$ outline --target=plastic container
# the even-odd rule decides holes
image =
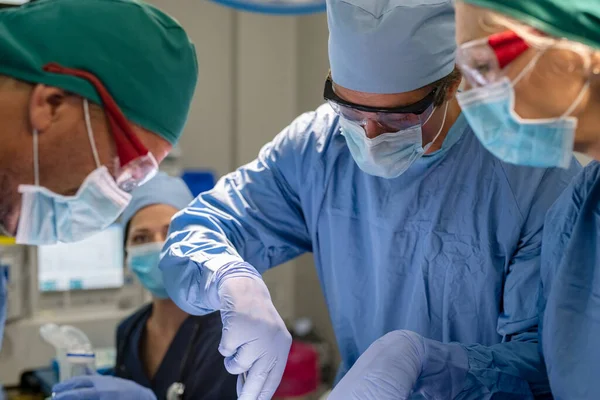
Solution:
[[[63,381],[78,376],[94,374],[96,372],[95,363],[95,355],[93,351],[85,349],[81,349],[77,350],[71,350],[66,353],[65,359],[60,372],[60,380]]]
[[[318,353],[316,349],[311,344],[296,340],[292,344],[284,373],[280,384],[274,395],[273,400],[314,400],[318,399],[317,393],[320,385],[320,379]]]
[[[63,381],[72,377],[82,375],[81,371],[92,371],[88,373],[96,372],[95,361],[95,354],[92,346],[87,336],[78,328],[68,325],[59,326],[55,324],[45,324],[40,329],[40,334],[44,340],[50,344],[55,348],[58,371],[58,377],[59,381]]]

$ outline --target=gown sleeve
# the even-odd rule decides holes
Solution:
[[[318,151],[314,142],[315,132],[321,132],[328,127],[329,113],[316,111],[299,117],[261,150],[257,159],[221,179],[213,190],[202,194],[185,209],[178,213],[172,221],[170,233],[160,265],[167,291],[180,308],[193,315],[202,315],[214,311],[212,304],[218,304],[214,299],[210,302],[212,283],[219,268],[231,262],[247,261],[261,273],[269,268],[283,263],[312,250],[311,239],[300,202],[301,191],[307,191],[311,184],[311,169],[318,164]]]
[[[542,267],[541,271],[542,293],[540,308],[542,346],[554,399],[600,399],[600,325],[600,163],[594,162],[588,165],[547,214],[542,253]]]

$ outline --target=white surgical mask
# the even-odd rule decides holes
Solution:
[[[364,128],[360,125],[340,117],[341,132],[345,138],[353,158],[361,170],[368,174],[389,179],[398,177],[402,174],[431,147],[440,135],[445,124],[448,107],[448,103],[446,103],[443,120],[438,132],[432,141],[423,148],[422,141],[422,128],[429,120],[434,113],[421,125],[417,125],[408,129],[396,132],[382,134],[372,139],[367,137]]]
[[[33,132],[34,170],[35,185],[20,185],[18,190],[22,195],[21,213],[17,230],[16,241],[21,244],[42,245],[53,244],[59,242],[72,242],[81,240],[105,229],[116,220],[131,199],[131,195],[120,189],[106,167],[101,165],[95,143],[90,119],[88,102],[84,98],[83,105],[87,131],[97,168],[88,176],[74,196],[65,196],[57,194],[39,185],[38,136],[37,130]]]

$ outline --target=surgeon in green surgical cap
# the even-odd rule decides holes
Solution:
[[[523,165],[544,161],[551,164],[570,154],[574,149],[596,159],[581,172],[548,212],[544,226],[541,259],[541,286],[539,306],[539,332],[553,399],[600,399],[600,222],[600,84],[600,2],[595,0],[465,0],[457,4],[457,36],[460,48],[457,60],[471,87],[460,96],[463,109],[475,133],[486,147],[499,158]]]
[[[80,240],[105,228],[113,222],[130,201],[130,190],[144,183],[156,173],[158,165],[181,136],[197,80],[197,63],[194,47],[182,27],[173,19],[158,9],[140,1],[124,0],[41,0],[28,4],[0,9],[0,226],[5,233],[15,236],[18,243],[39,245]],[[6,281],[0,283],[0,339],[6,315]]]

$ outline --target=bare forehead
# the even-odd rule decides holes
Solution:
[[[459,0],[456,4],[456,30],[457,42],[459,45],[477,39],[505,30],[507,28],[499,24],[495,13],[485,8],[466,3]]]

